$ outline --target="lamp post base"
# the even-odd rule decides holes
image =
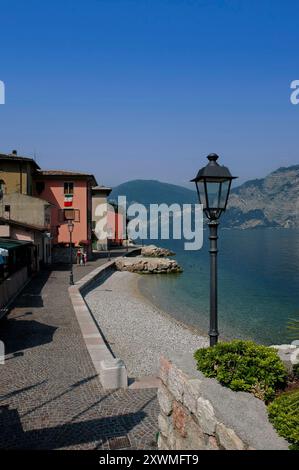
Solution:
[[[218,332],[209,332],[210,342],[210,347],[211,347],[215,346],[218,342],[218,338],[219,334]]]

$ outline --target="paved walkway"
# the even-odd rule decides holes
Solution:
[[[0,448],[58,449],[104,449],[115,448],[150,449],[155,447],[155,437],[157,430],[157,410],[156,389],[124,390],[108,392],[103,390],[92,364],[84,342],[68,296],[68,289],[69,272],[63,268],[50,271],[43,271],[31,281],[16,301],[8,318],[0,321],[0,337],[6,347],[6,364],[0,366],[1,375],[0,388]],[[74,267],[75,281],[106,261],[100,258],[84,267]]]

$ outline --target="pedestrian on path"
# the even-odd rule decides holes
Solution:
[[[81,251],[82,250],[78,249],[76,254],[77,260],[77,265],[80,265],[81,255]]]

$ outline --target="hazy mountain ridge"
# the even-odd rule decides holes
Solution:
[[[248,228],[260,226],[283,227],[288,228],[299,227],[299,165],[288,167],[283,167],[271,173],[264,178],[256,180],[251,180],[232,190],[229,201],[227,213],[223,217],[225,225],[232,227]]]
[[[174,203],[183,204],[193,203],[197,202],[197,197],[196,192],[190,189],[180,186],[167,183],[163,183],[155,180],[132,180],[115,187],[109,197],[110,200],[117,200],[118,195],[126,195],[128,203],[137,202],[141,203],[147,206],[150,204],[159,204],[163,203],[170,204]]]
[[[221,226],[226,227],[245,228],[266,227],[277,227],[292,228],[299,227],[299,165],[288,167],[281,167],[264,178],[248,181],[237,187],[232,189],[227,210],[221,220]],[[122,184],[114,188],[110,196],[110,200],[116,200],[118,195],[127,195],[127,203],[138,202],[147,206],[151,203],[159,204],[163,203],[170,204],[174,203],[185,204],[197,202],[197,196],[196,191],[179,186],[152,180],[134,180]]]

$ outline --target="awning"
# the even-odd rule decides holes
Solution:
[[[0,248],[7,250],[8,250],[16,248],[27,245],[32,245],[32,242],[29,241],[17,240],[5,238],[1,238],[0,236]]]

